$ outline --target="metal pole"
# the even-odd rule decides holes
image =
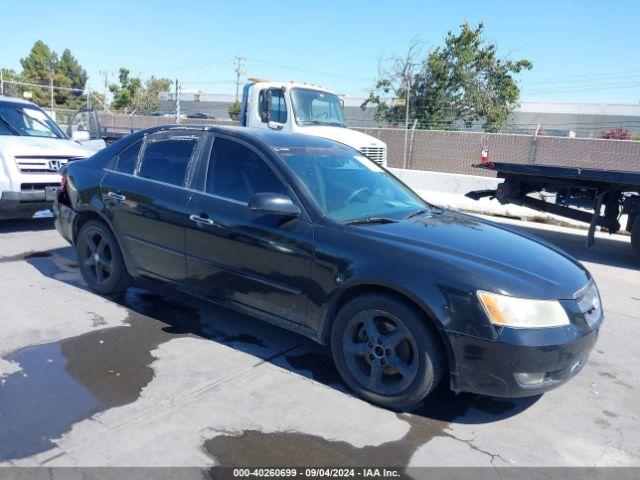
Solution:
[[[246,72],[241,69],[244,67],[243,60],[243,58],[237,56],[235,57],[236,65],[235,71],[236,73],[236,86],[235,99],[235,103],[239,103],[239,92],[240,76]]]
[[[51,113],[53,116],[54,108],[54,94],[53,79],[53,75],[50,79],[50,95],[51,109]]]
[[[181,123],[180,114],[180,90],[179,81],[177,78],[175,81],[176,102],[176,124],[180,124]]]
[[[4,95],[4,83],[3,74],[3,70],[4,69],[0,68],[0,95]]]
[[[408,155],[407,168],[411,168],[412,162],[413,144],[414,138],[414,134],[418,119],[416,118],[413,123],[412,127],[410,140],[409,145],[409,151]]]
[[[410,75],[407,73],[405,77],[406,81],[406,96],[405,127],[404,149],[403,168],[407,169],[407,160],[408,162],[407,154],[408,134],[409,126],[408,128],[409,114],[409,105],[411,82]]]

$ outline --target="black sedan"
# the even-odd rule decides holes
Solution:
[[[345,145],[319,138],[244,128],[176,126],[151,129],[124,138],[86,160],[74,162],[67,167],[55,209],[56,229],[76,247],[80,270],[87,284],[99,294],[118,294],[142,276],[159,279],[179,289],[295,331],[330,346],[336,366],[347,384],[362,397],[384,406],[401,409],[415,406],[445,378],[453,390],[500,396],[527,396],[546,391],[568,380],[582,368],[596,340],[603,317],[597,286],[583,266],[555,247],[484,220],[429,205],[382,167]]]

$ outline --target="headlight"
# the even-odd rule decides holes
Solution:
[[[498,326],[518,328],[540,328],[570,325],[569,317],[559,302],[551,300],[539,300],[514,297],[481,291],[477,291],[478,297],[493,325]]]

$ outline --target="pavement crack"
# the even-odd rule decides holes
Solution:
[[[486,455],[490,457],[490,463],[495,466],[495,462],[496,458],[501,460],[507,464],[511,463],[499,454],[488,451],[479,447],[473,443],[477,440],[477,436],[470,439],[466,439],[460,438],[448,432],[442,432],[446,435],[453,439],[461,442],[466,444],[473,450],[481,453]]]

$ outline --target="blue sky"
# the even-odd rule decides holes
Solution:
[[[233,93],[233,56],[246,56],[247,76],[258,76],[275,80],[295,80],[321,84],[341,93],[364,96],[376,78],[379,58],[405,52],[413,37],[422,40],[425,52],[441,43],[448,30],[457,30],[459,23],[485,21],[487,39],[498,44],[500,55],[509,55],[512,59],[526,58],[534,62],[533,70],[520,75],[521,100],[532,100],[636,103],[640,101],[640,45],[638,33],[640,0],[618,0],[614,2],[583,0],[470,1],[454,0],[436,2],[428,0],[366,1],[194,1],[166,2],[161,0],[82,2],[60,0],[49,2],[0,0],[0,66],[19,69],[19,58],[26,56],[35,41],[41,39],[58,52],[68,47],[89,73],[92,88],[103,89],[100,71],[111,71],[111,81],[116,81],[119,67],[128,66],[134,75],[145,77],[153,74],[180,79],[185,88],[215,93]]]

